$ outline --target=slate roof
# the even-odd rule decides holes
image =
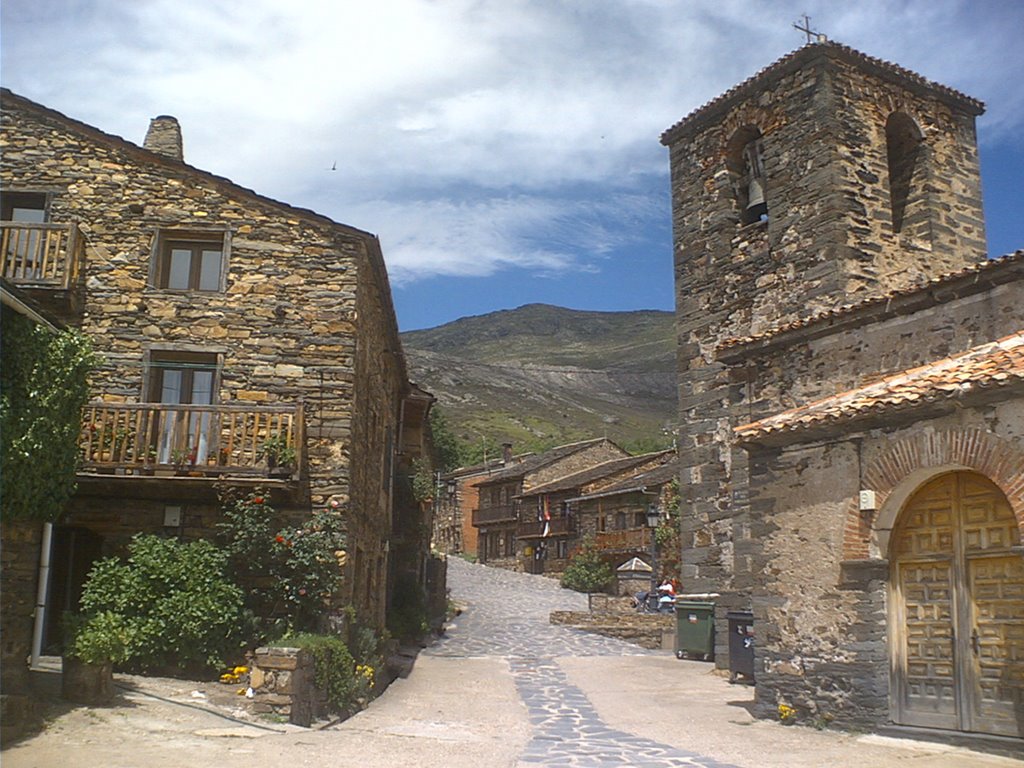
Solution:
[[[787,332],[816,325],[828,326],[849,315],[874,308],[884,308],[899,299],[912,298],[916,293],[925,298],[939,289],[957,282],[977,282],[981,290],[988,284],[982,281],[989,277],[1002,283],[1017,280],[1024,269],[1024,248],[1002,256],[982,261],[959,270],[942,274],[905,288],[891,291],[879,296],[839,306],[812,316],[772,327],[760,333],[723,340],[716,348],[719,353],[727,353],[743,346],[767,340]]]
[[[848,46],[832,41],[808,43],[786,55],[692,112],[665,131],[661,137],[661,144],[668,146],[741,99],[748,97],[761,88],[764,80],[793,71],[816,58],[825,56],[840,59],[882,78],[893,80],[956,103],[977,115],[984,113],[984,103],[961,92],[931,80],[891,62],[870,56]]]
[[[442,479],[455,478],[460,478],[471,475],[489,473],[495,473],[501,471],[505,468],[504,460],[502,456],[497,456],[487,460],[486,462],[480,462],[476,464],[458,467],[444,474]],[[518,463],[529,457],[534,456],[533,451],[520,454],[516,454],[512,458],[513,463]]]
[[[818,427],[863,417],[878,416],[916,408],[987,390],[1024,386],[1024,330],[1004,338],[972,348],[966,352],[892,375],[873,383],[810,403],[734,429],[735,436],[742,442],[753,442],[770,437],[798,433]]]
[[[622,480],[598,492],[584,495],[572,500],[577,501],[593,498],[619,495],[657,488],[679,477],[679,462],[677,456],[673,456],[670,460],[658,467]]]
[[[531,489],[520,496],[525,497],[551,493],[579,488],[601,479],[656,460],[659,456],[663,456],[667,459],[673,455],[674,451],[662,451],[636,456],[632,456],[611,460],[595,466],[549,482]]]
[[[496,473],[481,485],[517,479],[524,477],[528,474],[589,447],[608,442],[605,437],[588,440],[556,447],[537,455],[530,456],[521,462]]]

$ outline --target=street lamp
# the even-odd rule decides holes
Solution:
[[[648,526],[651,530],[651,587],[650,594],[657,595],[657,546],[656,533],[658,525],[660,521],[660,510],[656,504],[652,503],[648,505],[646,516],[646,521]]]

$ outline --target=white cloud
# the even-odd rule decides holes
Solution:
[[[6,0],[2,6],[4,85],[110,132],[141,142],[149,117],[168,112],[182,120],[188,161],[267,194],[380,233],[393,277],[399,283],[435,274],[474,275],[515,268],[540,272],[601,267],[596,255],[611,241],[629,239],[619,201],[668,194],[666,157],[657,135],[683,115],[803,42],[791,25],[806,8],[815,27],[872,55],[896,62],[990,102],[981,137],[1018,135],[1024,127],[1024,54],[1017,38],[1024,23],[1024,7],[1015,1],[914,0],[897,4],[875,0],[853,3],[723,0],[548,0],[377,0],[373,4],[324,0]]]
[[[393,283],[399,286],[433,275],[485,277],[510,268],[527,270],[535,277],[553,276],[572,270],[576,272],[596,271],[607,253],[637,237],[652,216],[662,213],[643,196],[622,196],[609,203],[562,199],[554,200],[522,195],[515,197],[472,200],[439,199],[424,201],[371,201],[351,209],[352,218],[367,221],[381,236]],[[640,225],[633,234],[611,228],[605,223],[611,213],[632,217]]]

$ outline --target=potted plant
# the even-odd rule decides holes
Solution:
[[[277,434],[271,436],[263,443],[259,456],[266,459],[269,475],[273,477],[286,477],[291,475],[296,462],[297,456],[295,449],[289,444],[286,434]]]
[[[65,615],[65,628],[68,639],[65,645],[62,668],[62,697],[68,700],[86,704],[99,704],[109,702],[113,697],[113,664],[125,662],[129,657],[129,631],[122,618],[111,612],[100,612],[84,618],[70,614]]]

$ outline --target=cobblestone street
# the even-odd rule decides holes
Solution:
[[[586,610],[587,596],[560,588],[554,580],[471,565],[455,557],[449,561],[449,583],[452,594],[469,608],[454,622],[445,638],[424,653],[428,655],[450,657],[477,657],[496,656],[507,660],[518,692],[527,709],[532,730],[531,739],[520,759],[521,763],[596,768],[607,766],[698,766],[726,768],[727,764],[611,728],[601,719],[583,691],[568,680],[556,659],[560,657],[668,655],[668,651],[649,651],[618,640],[551,625],[547,617],[554,610]]]
[[[364,711],[343,722],[316,729],[234,718],[193,697],[194,682],[119,676],[124,692],[107,708],[61,706],[42,733],[3,751],[3,768],[48,768],[71,764],[78,768],[172,768],[215,765],[219,768],[535,768],[542,766],[577,768],[700,766],[707,768],[846,768],[949,768],[1022,766],[1019,760],[948,745],[841,732],[755,720],[750,713],[753,689],[742,685],[732,686],[706,662],[678,661],[670,651],[649,651],[623,642],[549,624],[550,611],[586,609],[586,597],[560,588],[554,580],[488,568],[452,558],[448,575],[452,598],[464,607],[442,638],[421,652],[409,676],[398,680]]]

